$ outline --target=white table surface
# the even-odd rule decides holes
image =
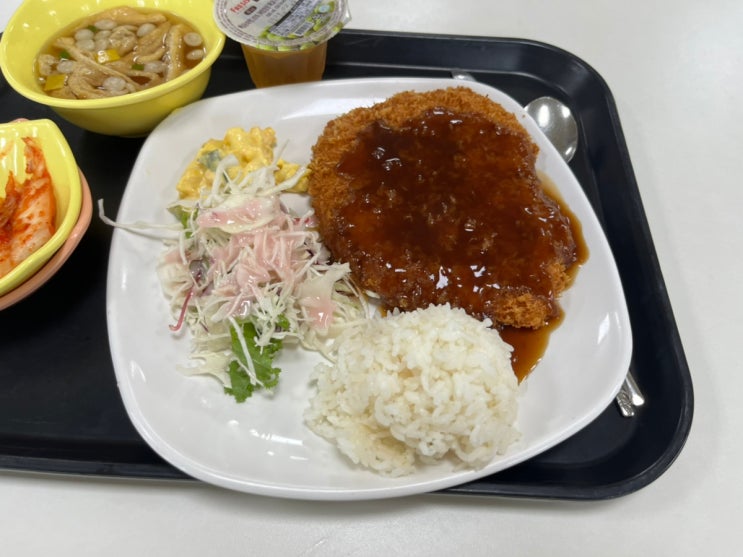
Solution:
[[[613,91],[649,222],[694,381],[695,413],[691,434],[679,458],[664,475],[640,491],[619,499],[601,502],[558,502],[426,495],[394,500],[352,503],[311,503],[271,499],[230,492],[202,484],[80,478],[0,472],[0,555],[208,555],[499,555],[728,555],[739,554],[743,449],[743,370],[734,350],[743,336],[743,301],[739,278],[743,273],[743,188],[740,177],[743,119],[743,3],[738,0],[633,0],[553,1],[541,0],[352,0],[353,28],[529,38],[560,46],[585,60],[603,76]],[[1,0],[0,23],[2,29],[18,0]]]

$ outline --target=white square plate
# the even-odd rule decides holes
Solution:
[[[288,498],[336,500],[384,498],[438,490],[493,474],[547,450],[587,425],[612,402],[626,373],[632,350],[630,325],[621,284],[610,248],[589,202],[569,168],[517,102],[501,92],[481,83],[466,83],[468,87],[495,100],[517,115],[541,149],[537,167],[553,181],[565,202],[580,221],[590,256],[561,300],[566,318],[552,335],[544,357],[525,382],[517,424],[523,436],[509,451],[478,471],[456,471],[447,463],[421,469],[413,475],[391,479],[352,466],[331,444],[311,433],[301,419],[310,397],[309,375],[320,356],[301,350],[285,350],[276,363],[284,370],[274,397],[257,394],[238,405],[212,377],[185,377],[175,366],[187,361],[191,341],[187,334],[175,335],[169,331],[170,315],[154,269],[162,249],[161,241],[118,229],[113,234],[107,283],[107,314],[111,351],[119,389],[131,421],[149,445],[168,462],[191,476],[229,489]],[[118,222],[172,223],[172,217],[165,209],[176,197],[176,182],[201,145],[209,138],[221,138],[229,127],[274,127],[280,144],[288,141],[282,157],[293,162],[308,163],[312,146],[328,120],[357,106],[368,106],[403,90],[427,90],[463,84],[449,79],[394,79],[339,80],[255,90],[202,100],[173,113],[149,135],[134,166],[117,217]]]

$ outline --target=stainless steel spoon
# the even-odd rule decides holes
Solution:
[[[535,121],[566,162],[570,162],[575,154],[578,143],[578,131],[576,121],[568,107],[553,97],[544,96],[533,100],[525,106],[525,110]]]
[[[568,107],[555,98],[545,96],[533,100],[525,106],[525,110],[534,120],[549,140],[556,148],[565,161],[569,163],[575,154],[578,143],[578,131],[576,121]],[[615,399],[622,415],[626,417],[631,417],[635,415],[638,408],[645,404],[645,399],[639,388],[630,368]],[[465,71],[451,71],[452,78],[468,81],[476,81],[472,75]]]

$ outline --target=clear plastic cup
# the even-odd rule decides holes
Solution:
[[[320,80],[325,70],[327,41],[337,34],[350,20],[350,14],[346,0],[215,0],[214,15],[217,24],[226,35],[240,44],[253,82],[257,87],[261,87]]]

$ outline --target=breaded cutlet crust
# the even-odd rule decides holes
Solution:
[[[411,284],[410,277],[430,275],[432,268],[425,255],[410,259],[406,264],[409,270],[405,284],[390,285],[390,276],[374,257],[365,257],[339,228],[337,216],[351,197],[349,181],[338,169],[339,163],[357,140],[361,131],[378,121],[392,128],[401,127],[413,117],[434,109],[445,109],[454,113],[476,114],[498,124],[502,130],[520,137],[522,142],[524,165],[533,170],[539,149],[514,115],[492,100],[465,87],[453,87],[426,92],[403,92],[373,106],[354,109],[330,121],[313,147],[309,178],[309,189],[321,236],[336,260],[349,262],[354,278],[361,287],[376,293],[386,306],[409,310],[435,303],[439,304],[448,302],[479,318],[489,317],[498,325],[533,328],[541,327],[561,312],[555,298],[570,284],[568,269],[574,260],[574,246],[555,246],[555,257],[543,265],[552,286],[548,296],[518,285],[490,294],[484,299],[473,302],[471,298],[459,298],[450,291],[432,292],[422,277],[419,284]],[[547,197],[547,204],[554,201]]]

